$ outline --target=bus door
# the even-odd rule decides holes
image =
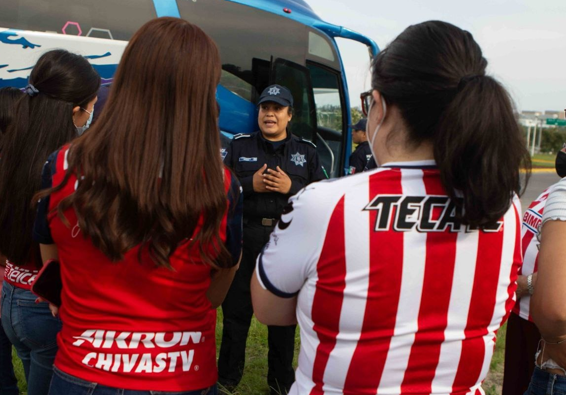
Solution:
[[[311,77],[313,93],[316,105],[317,123],[317,148],[319,155],[328,171],[329,177],[338,177],[344,174],[343,169],[345,161],[347,142],[349,135],[344,133],[348,128],[348,110],[345,100],[344,90],[342,89],[343,83],[341,75],[338,71],[318,63],[311,62],[307,62],[308,69]]]
[[[294,112],[291,124],[291,132],[297,136],[310,141],[316,144],[316,111],[309,72],[307,68],[296,63],[283,59],[275,59],[273,66],[271,80],[270,84],[278,84],[286,87],[291,91],[294,101]]]
[[[290,89],[294,98],[294,114],[291,129],[293,134],[313,142],[317,145],[317,151],[320,160],[328,174],[332,178],[341,176],[344,159],[345,136],[343,131],[347,129],[348,118],[344,116],[345,108],[341,76],[339,72],[323,65],[307,61],[307,67],[282,59],[274,61],[272,83],[283,85]]]

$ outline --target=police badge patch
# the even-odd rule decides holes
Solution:
[[[291,162],[292,162],[297,166],[305,167],[304,166],[304,164],[307,162],[304,154],[302,156],[298,151],[296,154],[292,154],[291,157]]]
[[[279,88],[274,86],[275,87],[271,87],[268,91],[268,94],[274,96],[272,95],[276,95],[280,94],[280,90]]]

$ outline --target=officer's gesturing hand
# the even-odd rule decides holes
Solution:
[[[266,185],[264,182],[264,173],[267,167],[267,164],[264,164],[253,176],[253,188],[254,192],[262,193],[267,192],[270,190],[266,189]]]
[[[277,165],[277,170],[267,169],[268,174],[264,175],[264,180],[266,187],[267,191],[278,192],[284,194],[288,194],[291,188],[292,182],[288,175]]]

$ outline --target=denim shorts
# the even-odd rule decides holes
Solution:
[[[524,395],[566,395],[566,376],[554,374],[548,372],[537,367],[535,368],[530,384]]]
[[[216,384],[210,387],[204,389],[178,392],[152,391],[129,390],[110,387],[101,385],[93,382],[89,382],[68,374],[53,366],[53,376],[49,391],[49,395],[217,395],[218,392]]]

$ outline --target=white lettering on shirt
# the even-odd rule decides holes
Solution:
[[[191,370],[194,357],[194,350],[184,350],[159,353],[154,356],[150,353],[121,354],[89,352],[83,359],[82,363],[87,366],[105,371],[132,373],[149,373],[174,372],[179,369],[186,373]],[[197,344],[205,340],[201,332],[122,332],[91,329],[85,331],[79,336],[75,336],[73,345],[79,347],[87,343],[92,347],[98,349],[108,349],[113,347],[132,350],[140,349],[169,348],[176,346],[186,346],[191,343]]]
[[[37,275],[38,270],[30,270],[22,268],[14,265],[7,260],[5,269],[4,278],[9,282],[13,284],[19,284],[27,286],[31,286]]]
[[[94,348],[112,348],[114,345],[121,349],[137,349],[141,344],[146,348],[170,348],[176,346],[184,346],[190,343],[197,344],[201,342],[203,332],[122,332],[99,330],[85,330],[82,335],[73,337],[75,340],[73,346],[81,346],[85,341],[91,343]]]

